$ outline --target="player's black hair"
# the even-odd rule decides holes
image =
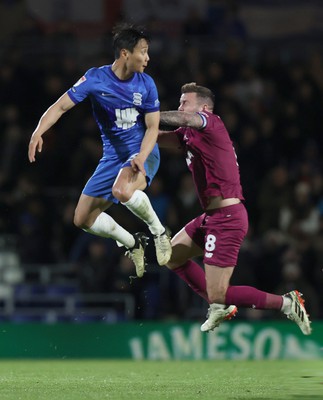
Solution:
[[[206,87],[197,85],[195,82],[190,82],[192,83],[187,83],[183,85],[181,89],[181,93],[196,93],[197,97],[203,99],[208,105],[211,110],[213,110],[215,101],[215,97],[212,91]]]
[[[115,58],[120,58],[120,50],[125,49],[132,53],[134,48],[141,39],[146,40],[149,44],[150,39],[147,33],[145,33],[143,28],[135,25],[126,23],[122,23],[114,27],[113,32],[112,30],[113,36],[113,47]]]

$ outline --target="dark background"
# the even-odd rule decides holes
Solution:
[[[26,1],[2,0],[0,4],[0,303],[0,315],[3,320],[18,321],[34,319],[50,322],[62,319],[81,320],[72,313],[59,314],[61,298],[67,310],[66,298],[72,301],[82,295],[96,294],[91,305],[103,305],[104,294],[111,294],[112,310],[105,320],[136,319],[203,318],[207,305],[187,288],[175,275],[155,264],[153,242],[149,245],[147,274],[141,279],[129,280],[134,271],[131,263],[113,241],[95,237],[73,227],[73,212],[81,190],[96,166],[102,152],[100,137],[87,100],[61,119],[44,137],[44,147],[35,164],[28,163],[27,150],[30,137],[42,113],[91,67],[113,62],[111,43],[111,28],[116,22],[125,21],[143,24],[151,34],[150,61],[147,71],[157,82],[162,110],[177,109],[181,84],[192,81],[212,88],[216,97],[215,112],[224,120],[235,146],[250,220],[249,232],[242,248],[232,283],[255,286],[262,290],[281,294],[296,288],[305,294],[307,308],[313,319],[323,318],[323,246],[322,104],[323,84],[323,5],[321,1],[251,1],[200,1],[197,8],[194,1],[86,1]],[[201,212],[184,158],[163,150],[160,171],[147,192],[161,220],[175,233],[192,218]],[[133,233],[147,228],[122,205],[115,205],[109,211],[116,221]],[[239,318],[280,318],[276,313],[240,310]],[[132,311],[123,306],[130,297]],[[40,300],[44,311],[40,312],[35,300]],[[103,319],[99,312],[94,318]]]

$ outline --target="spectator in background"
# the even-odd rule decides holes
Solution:
[[[191,174],[185,172],[182,176],[178,187],[174,197],[171,209],[169,215],[170,220],[168,224],[174,231],[178,231],[185,224],[192,219],[201,212],[201,207],[196,193]]]
[[[100,237],[94,238],[89,242],[87,254],[82,258],[78,264],[78,273],[81,290],[86,293],[104,293],[113,291],[114,287],[116,261],[111,256],[111,241],[102,240]]]
[[[123,255],[121,255],[117,263],[118,268],[116,268],[112,291],[115,293],[127,294],[133,296],[135,303],[135,318],[142,319],[144,314],[144,308],[146,303],[144,290],[145,288],[144,281],[145,283],[146,275],[138,283],[138,279],[135,285],[129,277],[132,273],[133,269],[132,264],[130,259]]]
[[[183,23],[183,42],[187,41],[191,42],[198,39],[211,33],[210,25],[208,20],[201,15],[200,8],[196,6],[193,6],[188,10],[188,14],[186,18]]]
[[[55,261],[51,247],[53,243],[48,241],[46,237],[50,236],[51,220],[46,214],[46,202],[40,197],[32,196],[24,200],[24,206],[21,211],[17,215],[17,222],[19,235],[18,246],[21,262],[25,264],[30,264],[51,263]]]
[[[225,17],[224,30],[225,37],[238,40],[244,42],[247,38],[247,29],[244,23],[239,14],[240,10],[240,6],[238,1],[232,0],[234,1],[229,1],[229,5],[227,9]]]
[[[160,220],[164,225],[167,224],[167,219],[170,201],[169,197],[165,191],[165,186],[163,181],[160,177],[156,176],[147,191],[148,196],[153,207]]]
[[[258,208],[259,212],[258,231],[262,234],[269,230],[279,228],[280,218],[282,208],[291,202],[291,187],[289,179],[289,174],[288,170],[285,166],[279,165],[270,170],[261,183],[258,198]]]
[[[311,188],[309,183],[305,182],[298,182],[294,189],[294,193],[291,199],[291,202],[281,208],[280,227],[282,231],[289,232],[292,236],[296,236],[299,234],[314,236],[319,231],[320,221],[319,209],[313,204],[311,196]]]
[[[275,289],[275,293],[289,292],[292,288],[297,287],[302,287],[302,291],[306,300],[306,307],[308,311],[312,318],[317,318],[319,315],[319,305],[317,297],[315,294],[315,288],[307,280],[303,273],[301,265],[301,257],[297,250],[292,246],[284,253],[283,259],[283,263],[281,273],[281,277],[280,282]]]

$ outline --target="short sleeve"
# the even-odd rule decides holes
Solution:
[[[160,107],[160,101],[159,101],[157,88],[155,83],[151,77],[149,77],[148,82],[148,93],[147,98],[145,103],[144,112],[147,113],[152,112],[159,111]]]
[[[92,68],[86,72],[67,92],[72,101],[76,104],[82,101],[88,97],[91,91],[91,89],[96,78],[96,72],[97,68]]]

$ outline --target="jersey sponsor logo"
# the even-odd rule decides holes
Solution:
[[[142,105],[142,94],[140,93],[133,93],[133,104],[138,106]]]
[[[160,104],[160,103],[159,99],[156,99],[154,103],[157,108]]]
[[[116,109],[115,111],[116,119],[115,123],[117,127],[125,130],[130,128],[136,124],[139,113],[135,108],[127,108],[125,109]]]

